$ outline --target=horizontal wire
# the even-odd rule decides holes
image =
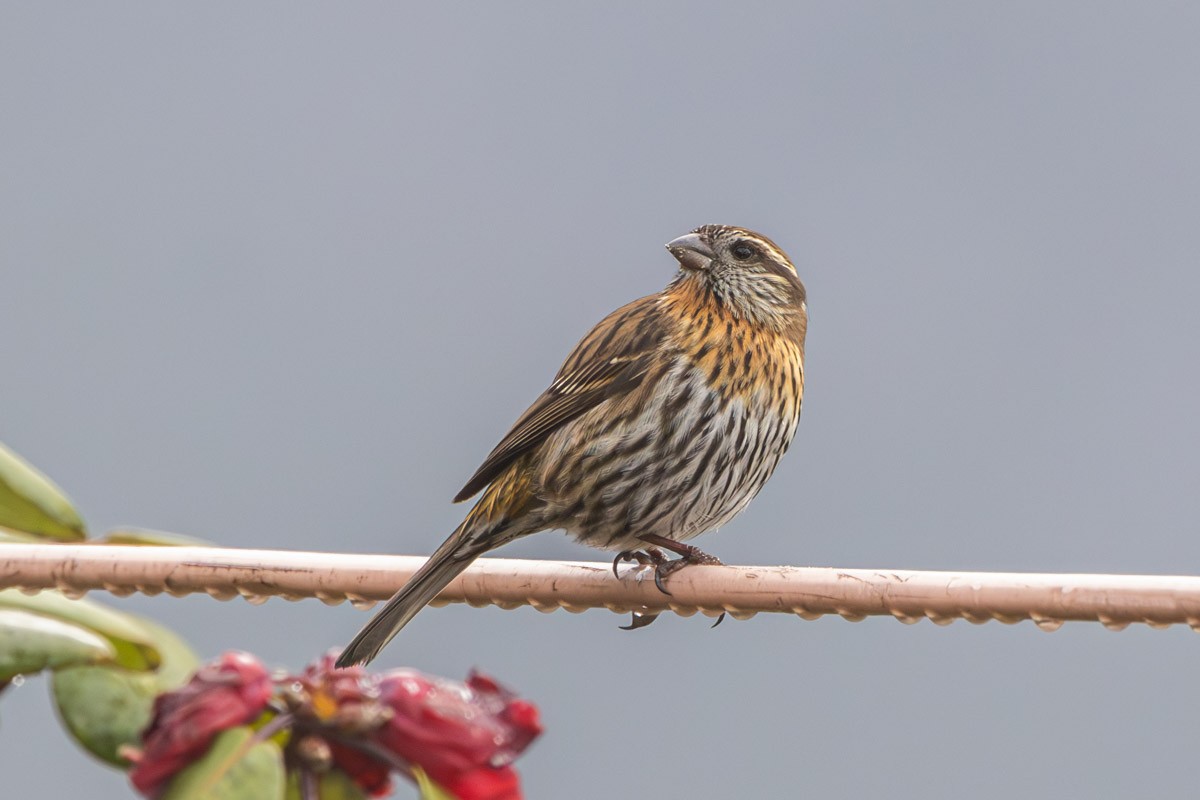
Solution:
[[[1085,574],[1000,573],[784,567],[690,566],[667,577],[668,597],[656,588],[649,569],[624,565],[617,579],[608,563],[539,561],[480,558],[440,594],[436,603],[456,602],[512,608],[528,605],[547,611],[563,608],[574,613],[593,608],[650,613],[670,610],[685,616],[697,613],[747,618],[759,612],[791,613],[810,620],[831,613],[855,622],[871,615],[891,616],[907,624],[925,618],[942,625],[957,619],[1013,623],[1028,619],[1047,630],[1057,629],[1065,620],[1094,621],[1116,630],[1138,621],[1158,628],[1181,623],[1200,631],[1200,577]],[[423,557],[367,555],[200,547],[40,544],[1,544],[0,549],[0,589],[13,587],[31,592],[54,588],[74,597],[95,589],[120,595],[205,593],[219,599],[243,598],[256,603],[275,595],[293,601],[314,597],[332,605],[347,600],[361,606],[389,597],[425,562]]]

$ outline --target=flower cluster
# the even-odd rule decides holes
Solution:
[[[254,656],[231,652],[198,671],[187,686],[159,698],[130,778],[145,797],[158,796],[177,772],[205,752],[221,730],[254,722],[263,734],[284,742],[283,756],[287,769],[314,776],[339,769],[372,797],[389,793],[393,773],[413,778],[417,768],[459,800],[520,800],[522,794],[512,762],[542,732],[537,709],[486,677],[473,672],[464,684],[403,669],[374,675],[361,668],[335,669],[331,655],[318,660],[299,675],[270,675]]]

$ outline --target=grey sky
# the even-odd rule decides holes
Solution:
[[[1200,374],[1200,47],[1200,8],[1192,4],[1011,3],[641,4],[320,4],[288,3],[0,5],[0,350],[0,438],[63,484],[97,532],[122,522],[189,533],[230,545],[423,554],[434,548],[465,512],[448,501],[591,324],[617,305],[662,288],[673,269],[662,243],[704,222],[758,228],[790,252],[810,293],[807,397],[796,443],[771,482],[743,517],[699,543],[730,563],[1195,574],[1200,568]],[[1199,638],[1187,630],[1006,627],[762,616],[709,631],[703,619],[664,618],[646,632],[619,632],[622,617],[453,607],[422,613],[381,659],[459,678],[476,664],[541,704],[548,732],[521,763],[529,797],[1089,797],[1161,797],[1194,792]],[[140,597],[120,603],[173,625],[207,655],[238,647],[292,668],[349,637],[366,617],[349,607]],[[74,752],[53,717],[43,680],[0,698],[0,767],[12,796],[126,798],[124,778]],[[509,546],[505,556],[602,558],[554,533]]]

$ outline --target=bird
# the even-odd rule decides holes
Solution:
[[[766,236],[737,226],[704,225],[666,244],[679,268],[663,291],[635,300],[605,316],[571,351],[549,387],[526,410],[453,499],[457,503],[482,493],[457,529],[352,640],[336,661],[339,668],[368,663],[419,611],[480,555],[521,537],[545,530],[561,529],[582,543],[617,553],[612,568],[624,561],[654,566],[656,585],[669,595],[662,579],[686,565],[722,563],[687,542],[732,520],[758,494],[791,444],[801,413],[807,321],[807,292],[787,254]],[[630,629],[649,624],[636,616]]]

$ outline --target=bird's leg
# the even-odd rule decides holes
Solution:
[[[724,565],[720,559],[705,552],[694,546],[654,534],[645,534],[637,537],[649,545],[656,545],[681,557],[674,560],[664,560],[656,564],[655,575],[655,584],[662,593],[670,595],[662,580],[670,574],[686,566],[695,564],[710,565]],[[711,627],[716,627],[725,619],[726,615],[723,611]],[[657,549],[652,546],[648,550]]]

